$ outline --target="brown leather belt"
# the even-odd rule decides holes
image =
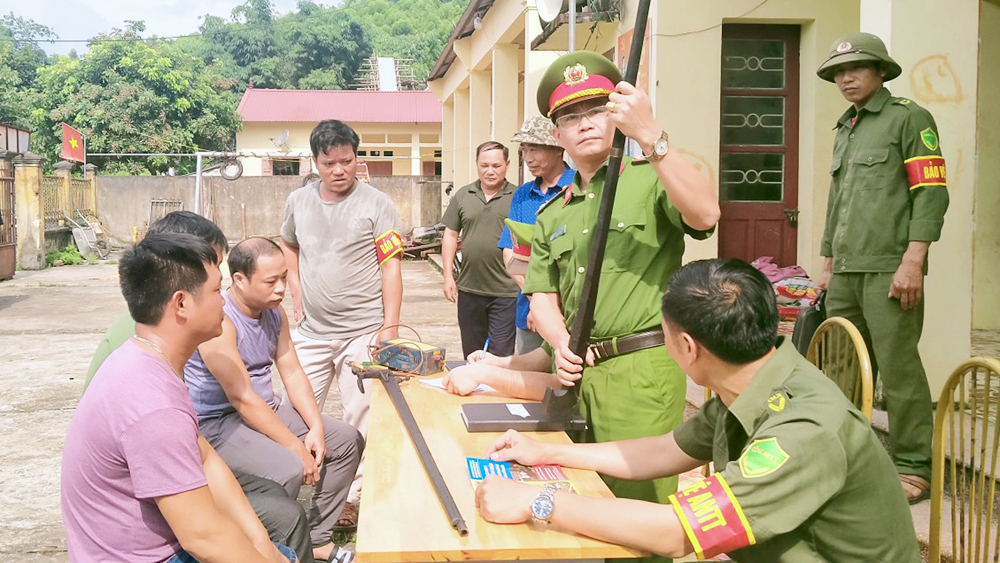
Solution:
[[[595,360],[603,360],[641,350],[664,345],[664,336],[662,330],[651,330],[623,337],[618,337],[592,344],[587,348],[593,352]]]

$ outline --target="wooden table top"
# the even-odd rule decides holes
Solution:
[[[359,563],[461,560],[564,559],[617,558],[640,557],[641,552],[549,528],[532,525],[495,525],[482,520],[475,508],[474,490],[466,469],[466,456],[481,457],[500,433],[467,433],[461,415],[461,405],[470,402],[521,402],[494,394],[478,394],[468,397],[460,397],[422,385],[414,378],[400,384],[421,431],[469,529],[469,536],[462,538],[452,527],[390,398],[380,382],[373,385],[363,486],[355,555]],[[567,474],[583,495],[614,497],[596,472],[565,468]],[[528,434],[540,441],[569,443],[565,432]]]

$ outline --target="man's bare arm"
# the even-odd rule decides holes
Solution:
[[[403,291],[403,285],[401,273],[401,254],[390,258],[380,265],[384,323],[385,328],[380,335],[380,341],[387,341],[398,337],[398,326],[400,322],[400,314]]]
[[[304,310],[301,289],[301,282],[299,268],[299,245],[287,241],[282,237],[279,242],[287,269],[287,281],[289,290],[293,300],[294,322],[300,322],[304,316]]]
[[[310,484],[318,478],[317,462],[306,449],[303,443],[278,417],[272,408],[253,390],[247,370],[238,350],[236,328],[227,317],[223,322],[223,333],[218,337],[200,345],[199,351],[206,366],[219,383],[233,407],[248,426],[263,434],[294,453],[302,459],[304,467],[304,481]]]

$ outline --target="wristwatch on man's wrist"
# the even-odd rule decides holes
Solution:
[[[541,491],[531,504],[531,520],[536,523],[543,524],[549,524],[554,508],[554,495],[558,488],[552,484],[543,486]]]
[[[653,144],[649,153],[643,153],[643,157],[650,162],[654,162],[659,160],[667,154],[669,149],[668,140],[668,135],[665,131],[661,131],[661,135]]]

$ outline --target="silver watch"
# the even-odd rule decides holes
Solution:
[[[665,131],[661,131],[661,135],[654,143],[649,154],[643,153],[643,157],[647,160],[653,162],[657,161],[664,157],[668,152],[669,148],[668,141],[668,135]]]
[[[549,524],[554,508],[554,495],[558,488],[554,485],[549,484],[544,486],[539,494],[533,501],[531,505],[531,521],[541,524]]]

